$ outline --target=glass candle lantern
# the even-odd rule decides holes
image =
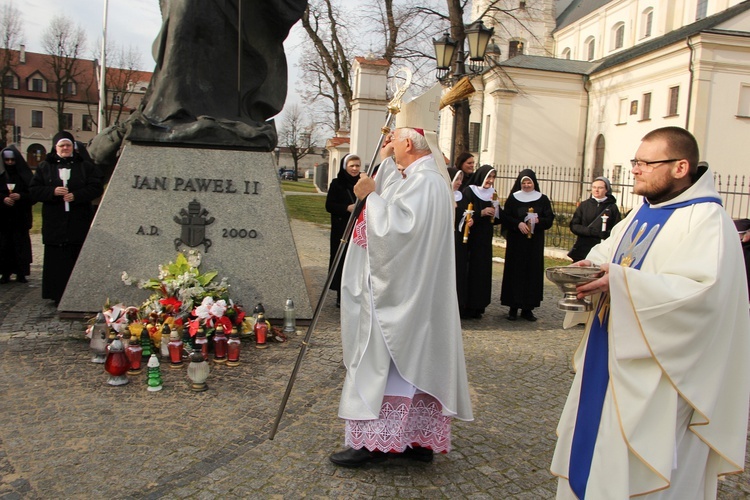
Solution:
[[[125,374],[129,368],[129,361],[126,357],[122,343],[119,339],[114,339],[110,346],[104,366],[105,370],[109,375],[107,383],[114,386],[124,385],[130,382]]]
[[[262,349],[267,348],[268,344],[267,345],[268,326],[265,319],[264,312],[259,312],[257,320],[254,327],[254,331],[256,338],[256,348]]]
[[[161,359],[165,360],[170,358],[169,343],[171,340],[171,330],[169,325],[165,324],[162,328],[160,339],[160,349]]]
[[[147,384],[148,386],[147,390],[150,392],[156,392],[162,390],[162,383],[160,365],[159,361],[156,355],[152,354],[149,358],[148,365],[147,363],[148,371]]]
[[[153,352],[152,349],[152,343],[149,331],[148,325],[144,325],[141,330],[140,337],[140,341],[142,349],[142,353],[144,357],[149,358]]]
[[[294,304],[291,298],[288,298],[285,303],[284,316],[284,327],[283,332],[287,334],[291,334],[296,332],[296,322],[295,309]]]
[[[190,389],[196,392],[201,392],[207,390],[206,381],[210,371],[209,363],[204,358],[200,351],[197,349],[192,352],[190,358],[190,362],[187,370],[187,374],[192,383]]]
[[[180,337],[179,332],[175,331],[170,332],[170,339],[168,343],[168,350],[170,362],[170,366],[173,368],[180,368],[183,364],[182,356],[183,348],[183,342]]]
[[[227,338],[222,325],[218,324],[216,328],[214,335],[214,361],[217,363],[225,363],[227,359]]]
[[[241,342],[239,334],[236,328],[233,328],[229,338],[227,342],[227,366],[237,366],[240,364],[239,362],[241,346]]]
[[[204,328],[200,327],[197,332],[195,338],[195,350],[201,352],[204,360],[208,360],[208,340],[205,333]]]
[[[107,326],[105,317],[102,312],[98,313],[94,324],[92,330],[90,344],[90,349],[93,355],[91,362],[101,364],[105,363],[107,351]]]
[[[136,337],[131,339],[129,344],[125,350],[126,355],[129,361],[129,368],[127,372],[128,375],[136,375],[141,373],[142,357],[142,348],[140,345],[139,339]]]

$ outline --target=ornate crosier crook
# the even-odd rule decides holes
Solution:
[[[364,201],[358,199],[351,214],[332,263],[320,297],[303,341],[296,361],[269,436],[270,441],[274,438],[282,417],[302,360],[307,350],[313,332],[316,325],[329,289],[339,262],[343,257],[345,247],[349,240],[358,216],[362,209]],[[392,85],[393,97],[387,107],[388,111],[384,125],[381,129],[381,134],[366,173],[371,178],[385,136],[391,132],[391,123],[396,114],[400,111],[403,97],[411,83],[412,73],[408,68],[400,68],[395,73]],[[395,79],[400,73],[404,73],[404,83],[399,86]]]

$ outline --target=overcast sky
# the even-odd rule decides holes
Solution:
[[[87,49],[83,57],[92,59],[102,38],[104,6],[105,0],[12,0],[13,5],[22,13],[26,51],[42,53],[41,37],[54,15],[63,14],[84,28],[87,34]],[[126,49],[131,46],[141,54],[141,70],[153,71],[154,63],[150,48],[161,26],[161,14],[159,8],[159,0],[109,0],[107,18],[107,38],[110,44],[114,43]],[[288,103],[298,100],[293,94],[296,57],[289,48],[297,44],[297,40],[304,34],[298,22],[285,44],[290,74]],[[11,0],[2,0],[3,4],[11,3]]]

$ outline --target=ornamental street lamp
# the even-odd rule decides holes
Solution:
[[[468,42],[469,48],[468,55],[465,51],[463,41],[459,42],[452,38],[447,32],[440,39],[433,39],[437,67],[436,76],[438,81],[445,86],[451,87],[462,78],[467,76],[471,77],[481,74],[484,69],[484,63],[488,45],[491,38],[494,33],[494,28],[485,27],[482,20],[478,20],[464,28],[465,37]],[[463,99],[452,104],[454,112],[450,157],[451,165],[454,165],[457,119],[456,115],[460,112],[464,113],[464,125],[468,136],[468,99]],[[469,60],[466,65],[467,55]]]

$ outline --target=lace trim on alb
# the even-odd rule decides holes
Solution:
[[[443,415],[439,401],[429,394],[419,393],[412,398],[397,396],[385,396],[377,420],[346,420],[345,437],[345,445],[355,449],[364,447],[371,451],[378,450],[386,452],[402,452],[408,447],[415,445],[431,449],[437,453],[448,453],[451,448],[451,418]]]

